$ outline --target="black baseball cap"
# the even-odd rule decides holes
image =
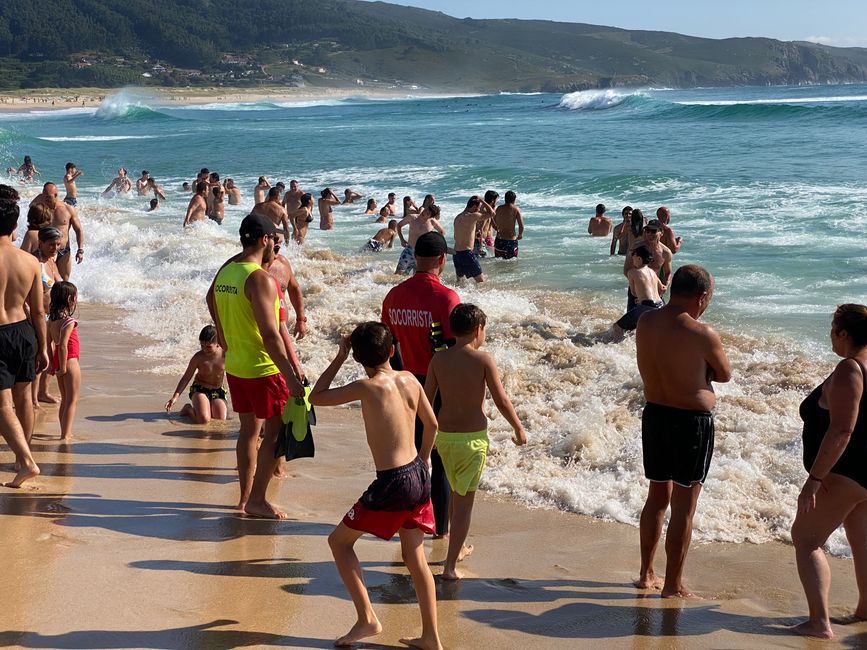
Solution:
[[[259,214],[250,214],[243,219],[239,229],[239,233],[242,243],[246,245],[266,235],[273,235],[277,232],[275,224],[268,218]]]
[[[657,219],[650,219],[644,227],[645,230],[651,230],[658,231],[662,229],[662,223]]]
[[[437,232],[429,232],[420,236],[417,240],[414,249],[415,256],[420,257],[437,257],[447,253],[448,247],[445,238]]]

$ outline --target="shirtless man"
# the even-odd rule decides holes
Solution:
[[[474,279],[478,283],[484,282],[485,278],[481,268],[478,254],[473,250],[473,246],[478,224],[494,215],[494,210],[478,196],[472,196],[467,203],[466,209],[454,219],[454,251],[453,260],[458,281],[465,277]]]
[[[309,225],[313,220],[312,212],[313,206],[312,194],[304,193],[300,198],[299,208],[287,215],[292,224],[292,236],[294,241],[300,245],[304,243],[308,231]]]
[[[295,314],[295,322],[292,332],[297,340],[303,339],[307,333],[307,319],[305,312],[304,300],[302,291],[288,259],[279,253],[284,244],[279,233],[274,245],[274,257],[268,269],[269,273],[278,281],[281,290],[280,299],[286,294]],[[303,379],[304,374],[299,365],[297,375]]]
[[[401,220],[397,225],[397,233],[403,247],[395,272],[395,274],[412,275],[416,269],[416,260],[414,254],[415,243],[421,235],[434,231],[444,236],[444,230],[438,221],[440,214],[440,208],[432,202],[432,195],[430,205],[423,207],[421,212]],[[402,227],[407,224],[409,225],[408,239],[403,236]]]
[[[693,517],[697,501],[710,464],[714,441],[713,409],[716,401],[712,382],[725,383],[731,379],[731,368],[719,337],[713,329],[698,320],[711,301],[714,287],[713,279],[707,271],[695,265],[679,267],[673,278],[668,306],[644,314],[638,323],[636,334],[637,361],[647,403],[642,416],[642,438],[645,475],[650,482],[647,499],[640,518],[641,567],[636,586],[643,589],[661,588],[661,597],[695,597],[683,582],[683,569],[691,538]],[[665,514],[670,504],[671,510],[665,545],[667,559],[664,582],[654,573],[653,560],[662,532]]]
[[[362,252],[380,252],[385,248],[392,249],[394,240],[397,236],[397,221],[393,219],[388,222],[388,226],[379,230],[374,236],[370,238],[362,248]]]
[[[626,331],[634,331],[641,316],[648,311],[661,308],[664,304],[660,296],[665,291],[665,287],[649,266],[653,256],[649,249],[644,245],[638,245],[630,254],[634,267],[628,271],[627,275],[629,286],[629,291],[636,299],[636,306],[617,321],[609,331],[607,337],[610,342],[618,342],[623,340]]]
[[[669,226],[670,218],[670,209],[662,205],[656,212],[657,219],[661,224],[662,235],[661,236],[661,243],[666,246],[671,250],[672,255],[677,253],[680,249],[682,244],[682,238],[675,235],[673,229]]]
[[[298,210],[301,205],[301,197],[305,194],[299,187],[298,181],[293,179],[289,183],[289,189],[285,192],[283,200],[283,206],[289,215],[290,214]]]
[[[206,212],[208,217],[214,219],[214,199],[215,197],[214,188],[218,187],[222,189],[218,173],[214,172],[210,172],[207,181],[208,185],[208,190],[206,193]]]
[[[33,430],[33,415],[30,386],[36,375],[48,367],[45,317],[39,263],[33,256],[18,249],[13,243],[18,224],[19,208],[16,201],[11,199],[0,199],[0,314],[0,433],[14,454],[16,474],[12,481],[1,485],[17,489],[26,481],[38,475],[40,471],[32,456],[25,438],[25,432]],[[29,308],[30,323],[25,305]]]
[[[122,166],[117,172],[117,176],[102,193],[103,196],[113,192],[116,194],[124,194],[130,191],[132,187],[132,183],[127,176],[126,171]]]
[[[206,203],[205,196],[208,186],[204,181],[199,181],[196,186],[194,195],[189,202],[183,223],[184,228],[195,222],[204,221],[206,214]]]
[[[605,205],[601,203],[596,205],[596,213],[594,217],[589,220],[587,232],[592,236],[597,237],[607,237],[611,232],[613,225],[612,220],[604,216],[604,214],[607,209]]]
[[[524,228],[521,210],[516,206],[516,196],[515,191],[506,191],[504,205],[497,207],[493,219],[493,226],[497,233],[494,243],[495,258],[509,259],[518,256],[518,241],[522,239]],[[518,228],[517,234],[515,230],[516,223]]]
[[[333,205],[340,205],[340,200],[334,192],[330,188],[326,188],[321,192],[321,196],[318,200],[318,209],[320,216],[320,230],[331,230],[333,227]]]
[[[158,185],[153,177],[149,177],[146,183],[146,188],[145,197],[148,193],[153,192],[154,197],[160,200],[165,200],[166,196],[162,188]]]
[[[254,188],[254,204],[263,203],[266,199],[267,191],[272,187],[264,176],[260,176],[257,184]]]
[[[280,202],[279,191],[277,187],[271,187],[268,191],[266,200],[254,206],[250,214],[260,214],[270,219],[278,229],[282,226],[284,239],[288,241],[290,234],[287,214]]]
[[[63,180],[66,192],[66,196],[62,201],[73,208],[77,206],[77,190],[76,181],[79,177],[83,176],[84,172],[77,169],[75,163],[70,162],[65,165],[66,172]]]
[[[350,188],[344,189],[344,197],[343,204],[349,204],[353,203],[357,200],[363,198],[362,194],[355,192]]]
[[[58,193],[56,184],[46,183],[43,188],[43,193],[35,198],[30,205],[42,203],[53,207],[52,221],[49,225],[58,229],[62,234],[56,262],[63,280],[68,281],[71,275],[72,262],[69,232],[71,228],[76,235],[77,247],[75,258],[79,265],[84,259],[84,237],[82,227],[74,207],[64,202],[57,202]]]
[[[495,248],[493,219],[489,218],[478,223],[473,249],[480,257],[487,257],[488,253],[488,248]],[[484,196],[484,202],[494,210],[496,209],[499,196],[498,192],[491,190],[487,190]]]
[[[623,221],[614,227],[612,234],[612,239],[610,249],[610,255],[626,255],[627,251],[627,235],[629,231],[632,214],[632,206],[625,206],[622,210],[622,215]]]
[[[235,184],[233,179],[229,178],[225,182],[225,191],[228,199],[228,203],[233,206],[240,205],[241,201],[241,193],[239,188]]]
[[[395,216],[397,212],[398,207],[396,203],[396,196],[394,192],[390,192],[388,196],[387,204],[385,205],[388,209],[390,216]]]
[[[212,210],[209,217],[217,223],[222,224],[224,217],[224,200],[225,192],[223,188],[219,183],[215,186],[211,187],[212,197]]]
[[[136,180],[135,186],[139,196],[146,196],[149,192],[147,185],[148,180],[150,176],[149,171],[143,170],[140,178]]]
[[[658,220],[652,219],[646,224],[642,232],[642,239],[636,240],[632,248],[642,244],[646,245],[653,255],[653,259],[649,265],[651,269],[660,275],[660,280],[667,287],[671,278],[671,269],[672,255],[670,250],[660,242],[661,232],[661,225]],[[636,306],[635,296],[628,290],[627,312],[632,310]],[[624,261],[623,272],[626,277],[632,265],[631,255],[627,254]]]

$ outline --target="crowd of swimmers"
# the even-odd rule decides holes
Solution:
[[[397,272],[408,276],[388,292],[381,307],[381,321],[361,323],[336,333],[336,356],[311,387],[292,342],[307,335],[303,296],[289,262],[279,252],[290,238],[301,245],[313,216],[313,199],[293,179],[287,188],[261,177],[254,190],[256,204],[238,228],[241,250],[219,267],[205,297],[212,321],[201,330],[197,350],[164,408],[169,412],[189,385],[189,400],[180,413],[198,424],[228,417],[228,400],[241,421],[238,440],[239,510],[250,516],[283,520],[287,514],[266,499],[270,479],[282,471],[275,449],[287,401],[306,397],[319,407],[359,402],[377,477],[327,538],[339,572],[356,608],[356,622],[336,644],[346,646],[379,633],[383,629],[372,607],[353,545],[364,532],[386,539],[400,537],[403,558],[413,580],[421,615],[422,635],[401,641],[419,648],[440,648],[434,580],[423,551],[424,535],[449,539],[442,579],[461,580],[459,566],[474,550],[466,544],[474,502],[490,445],[484,403],[488,394],[513,430],[513,443],[526,445],[528,436],[503,386],[493,357],[483,351],[488,316],[440,281],[450,254],[457,277],[484,282],[481,257],[516,258],[525,223],[514,191],[506,192],[501,206],[496,191],[472,196],[454,220],[452,247],[447,244],[434,195],[427,195],[419,208],[406,196],[400,216],[393,192],[381,209],[371,198],[364,213],[389,221],[363,247],[374,253],[401,243]],[[649,221],[639,208],[623,207],[622,222],[615,226],[600,203],[588,225],[588,235],[611,239],[610,255],[624,255],[623,271],[628,283],[626,313],[609,332],[611,340],[635,330],[636,358],[646,401],[641,418],[644,472],[650,486],[640,519],[640,564],[637,588],[659,591],[664,598],[695,598],[682,579],[697,502],[710,468],[714,444],[715,383],[729,382],[733,372],[718,333],[700,319],[712,300],[715,280],[703,267],[687,263],[672,273],[672,259],[684,243],[671,229],[669,208],[660,207]],[[68,196],[59,203],[55,184],[47,183],[28,209],[28,231],[20,248],[13,246],[19,215],[17,191],[0,185],[0,282],[6,305],[0,324],[0,427],[16,458],[16,476],[7,486],[16,488],[40,473],[28,446],[33,426],[32,405],[47,394],[36,377],[50,366],[60,378],[62,436],[69,440],[78,387],[77,293],[70,276],[69,230],[78,236],[77,262],[83,261],[83,232],[77,217],[75,181],[82,173],[70,162],[63,177]],[[867,592],[867,480],[862,461],[867,449],[867,306],[840,305],[831,324],[832,349],[843,358],[831,376],[802,403],[805,479],[792,532],[799,572],[810,608],[810,619],[793,630],[829,639],[833,634],[828,616],[829,572],[821,546],[839,525],[845,522],[861,592]],[[222,222],[222,199],[240,203],[239,189],[203,168],[194,182],[183,225],[209,218]],[[333,228],[332,207],[361,200],[364,196],[347,188],[341,198],[328,187],[317,198],[321,230]],[[337,373],[350,356],[363,368],[364,378],[333,387]],[[669,509],[664,577],[657,574],[653,563]],[[160,195],[160,187],[143,171],[134,191]],[[106,192],[134,190],[121,170]],[[867,607],[860,601],[854,619],[867,619]],[[289,305],[297,317],[290,328]]]

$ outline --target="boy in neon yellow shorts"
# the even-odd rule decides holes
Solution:
[[[453,309],[449,320],[456,342],[455,346],[435,354],[429,366],[425,386],[426,395],[432,402],[438,390],[443,404],[438,414],[438,427],[436,443],[452,492],[452,508],[450,516],[451,535],[442,578],[449,580],[459,580],[462,576],[456,569],[456,564],[472,553],[473,547],[465,545],[470,523],[475,494],[484,468],[488,447],[487,420],[483,408],[487,387],[496,406],[516,432],[512,440],[517,445],[526,444],[526,433],[501,383],[496,364],[492,356],[479,350],[485,340],[486,316],[481,309],[471,304],[459,304]]]

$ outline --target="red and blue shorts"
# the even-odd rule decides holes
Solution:
[[[417,458],[409,464],[395,468],[377,472],[377,478],[368,488],[359,500],[344,516],[342,523],[351,529],[372,534],[389,541],[401,528],[412,529],[417,528],[428,534],[435,534],[436,528],[433,510],[430,498],[430,474],[427,466],[421,459]]]

